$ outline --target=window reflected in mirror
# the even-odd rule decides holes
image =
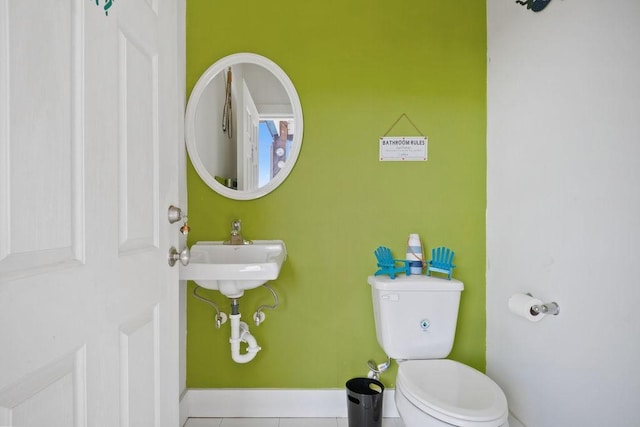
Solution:
[[[292,118],[274,118],[272,119],[260,120],[260,129],[258,143],[258,153],[259,157],[258,166],[259,170],[258,172],[259,178],[258,187],[261,187],[269,183],[285,165],[290,153],[294,134],[293,135],[294,124]]]

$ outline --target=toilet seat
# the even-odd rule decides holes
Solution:
[[[499,386],[488,377],[475,369],[455,361],[444,359],[435,360],[412,360],[401,362],[399,366],[396,387],[412,404],[433,417],[457,426],[473,426],[494,427],[501,426],[507,422],[508,410],[506,398]]]

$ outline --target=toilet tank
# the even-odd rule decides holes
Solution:
[[[377,340],[388,356],[395,359],[439,359],[447,357],[453,346],[458,314],[460,295],[464,287],[462,282],[454,279],[450,280],[422,275],[399,276],[393,280],[386,276],[369,276],[368,282],[371,286]]]

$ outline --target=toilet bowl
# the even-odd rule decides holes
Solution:
[[[396,383],[395,403],[406,427],[434,427],[439,426],[478,427],[508,427],[508,408],[506,398],[499,386],[488,377],[475,369],[455,361],[446,359],[438,360],[413,360],[400,362]]]

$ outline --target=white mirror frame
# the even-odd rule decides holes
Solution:
[[[303,132],[303,117],[301,105],[296,89],[287,75],[276,63],[261,55],[250,53],[237,53],[225,57],[216,62],[207,69],[198,80],[191,93],[187,106],[185,120],[185,137],[187,149],[192,163],[199,176],[211,189],[228,198],[238,200],[250,200],[259,198],[275,190],[288,176],[292,170],[298,158],[301,149]],[[263,186],[253,190],[236,190],[227,187],[218,182],[205,166],[198,154],[195,127],[195,118],[200,99],[208,85],[216,76],[231,66],[240,63],[249,63],[261,66],[271,72],[280,82],[288,95],[292,105],[295,130],[290,153],[283,167],[273,179]]]

